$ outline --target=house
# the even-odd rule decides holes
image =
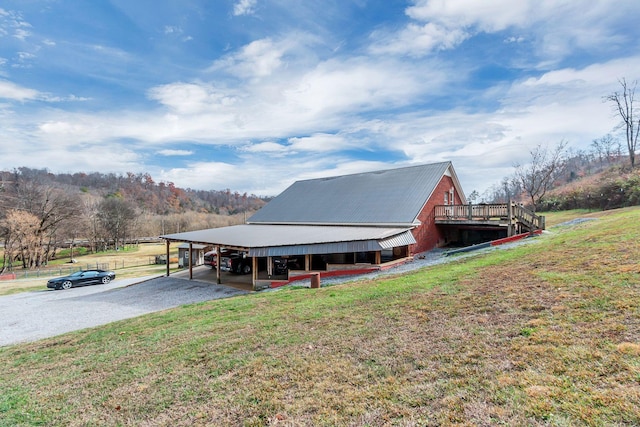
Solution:
[[[295,182],[241,225],[160,236],[167,241],[167,252],[172,241],[213,246],[235,252],[245,265],[250,262],[253,289],[272,286],[317,272],[324,276],[371,271],[409,260],[417,253],[424,252],[447,243],[447,234],[434,223],[434,208],[438,205],[458,205],[467,203],[451,161],[386,170],[299,181]],[[217,266],[224,265],[223,260],[218,258]],[[217,277],[220,284],[221,276],[218,268]]]

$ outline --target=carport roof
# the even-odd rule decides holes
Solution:
[[[159,237],[167,240],[197,243],[244,250],[248,251],[250,256],[270,256],[333,253],[363,251],[375,251],[405,245],[414,244],[415,240],[408,227],[365,227],[341,226],[273,225],[245,224],[241,225],[165,235]]]
[[[191,245],[192,249],[204,249],[208,246],[210,246],[211,245],[201,244],[193,244]],[[185,243],[183,244],[178,246],[178,248],[185,249],[187,249],[191,246],[187,243]]]

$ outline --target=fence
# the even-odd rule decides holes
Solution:
[[[106,263],[102,262],[82,264],[69,264],[53,267],[46,267],[34,270],[20,269],[11,269],[6,272],[12,276],[9,280],[36,278],[42,278],[64,276],[69,275],[77,271],[94,269],[113,270],[150,265],[156,264],[155,257],[149,257],[148,262],[138,261],[135,262],[122,260],[111,261]]]
[[[440,205],[435,207],[434,214],[436,218],[442,218],[460,220],[466,220],[481,219],[485,220],[498,219],[509,216],[508,204],[488,204],[474,205],[470,204],[468,205]]]
[[[540,216],[518,204],[512,202],[507,204],[486,204],[474,205],[470,204],[466,205],[439,205],[434,207],[434,218],[443,220],[476,221],[480,220],[485,221],[503,221],[519,223],[530,229],[545,229],[545,216]]]

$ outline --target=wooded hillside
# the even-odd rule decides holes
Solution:
[[[0,171],[0,195],[9,195],[22,184],[33,183],[55,187],[65,191],[70,194],[87,193],[100,197],[116,197],[134,203],[136,207],[146,212],[163,215],[193,211],[231,215],[247,211],[255,211],[264,205],[268,199],[227,189],[221,190],[202,190],[184,189],[177,187],[171,182],[157,182],[147,173],[136,174],[129,172],[124,175],[119,174],[94,172],[90,173],[56,174],[49,172],[45,169],[34,169],[22,167],[9,171]]]
[[[531,151],[531,163],[526,166],[516,166],[514,175],[503,178],[500,183],[493,186],[481,196],[476,191],[468,197],[472,202],[479,198],[481,202],[496,203],[503,203],[510,199],[520,202],[535,210],[548,211],[578,209],[605,210],[640,205],[640,169],[630,165],[627,157],[621,154],[620,144],[615,147],[609,136],[594,141],[592,151],[580,151],[564,150],[564,142],[552,149],[548,147],[540,146]],[[554,157],[553,162],[548,159]]]
[[[149,174],[128,173],[124,175],[97,173],[54,174],[45,170],[22,167],[14,170],[0,172],[0,240],[4,245],[4,258],[0,270],[13,267],[36,268],[46,263],[54,257],[57,249],[80,244],[92,251],[114,248],[138,239],[155,237],[164,234],[239,224],[265,204],[269,199],[227,189],[206,191],[180,188],[169,182],[155,182]]]

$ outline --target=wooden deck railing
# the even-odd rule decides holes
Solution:
[[[439,220],[482,221],[498,221],[510,223],[519,223],[532,230],[545,228],[545,220],[544,216],[540,216],[518,204],[513,203],[468,205],[439,205],[434,208],[434,219]]]

